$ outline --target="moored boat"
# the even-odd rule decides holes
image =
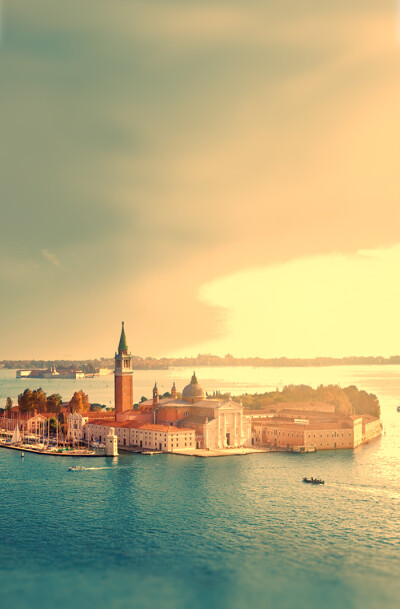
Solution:
[[[312,453],[317,452],[317,450],[316,446],[312,445],[310,446],[293,446],[291,450],[292,453],[300,454],[303,453]]]

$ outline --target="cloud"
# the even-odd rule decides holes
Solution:
[[[2,90],[0,102],[0,195],[3,207],[0,228],[0,257],[8,256],[9,268],[21,268],[40,249],[61,260],[70,272],[54,274],[54,263],[35,266],[25,275],[8,273],[0,289],[12,291],[13,308],[6,311],[11,319],[23,314],[23,289],[52,284],[53,290],[44,303],[38,297],[37,324],[59,311],[77,345],[81,330],[74,297],[78,286],[84,286],[85,297],[93,304],[93,328],[84,341],[103,349],[113,337],[113,316],[127,307],[133,323],[140,317],[136,346],[146,351],[157,318],[156,350],[197,343],[201,333],[213,336],[222,329],[221,311],[198,301],[199,288],[213,279],[255,266],[274,265],[300,257],[375,248],[398,241],[398,138],[400,91],[397,78],[399,63],[392,5],[369,0],[354,4],[344,0],[260,2],[179,2],[107,0],[32,3],[24,0],[5,4],[0,71]],[[101,322],[103,339],[94,333]]]
[[[55,254],[46,249],[42,249],[41,252],[42,256],[54,266],[59,268],[60,266],[61,268],[61,264],[59,260]]]
[[[397,353],[400,336],[397,321],[400,304],[400,288],[397,281],[397,276],[400,259],[400,245],[384,250],[372,250],[366,255],[333,255],[305,258],[266,268],[260,268],[227,276],[203,286],[200,296],[202,301],[226,309],[227,335],[194,345],[194,353],[209,352],[223,354],[229,351],[240,356],[280,357],[313,357],[327,354],[338,357],[356,355],[378,355],[389,356]]]

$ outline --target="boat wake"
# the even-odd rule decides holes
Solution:
[[[388,497],[395,500],[400,500],[400,494],[397,490],[393,489],[389,489],[376,487],[368,485],[356,485],[334,482],[330,486],[341,488],[351,492],[367,495],[378,497]]]

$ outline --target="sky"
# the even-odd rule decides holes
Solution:
[[[396,0],[140,0],[2,0],[0,42],[0,359],[109,357],[117,347],[122,319],[133,354],[144,356],[194,355],[207,352],[240,356],[296,357],[400,354],[400,263],[400,24]]]

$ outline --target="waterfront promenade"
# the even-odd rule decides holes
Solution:
[[[0,442],[0,448],[17,451],[25,453],[31,453],[40,455],[62,457],[105,457],[104,452],[100,453],[96,453],[91,451],[79,450],[72,450],[68,451],[62,450],[54,450],[36,449],[26,445],[12,445]]]

